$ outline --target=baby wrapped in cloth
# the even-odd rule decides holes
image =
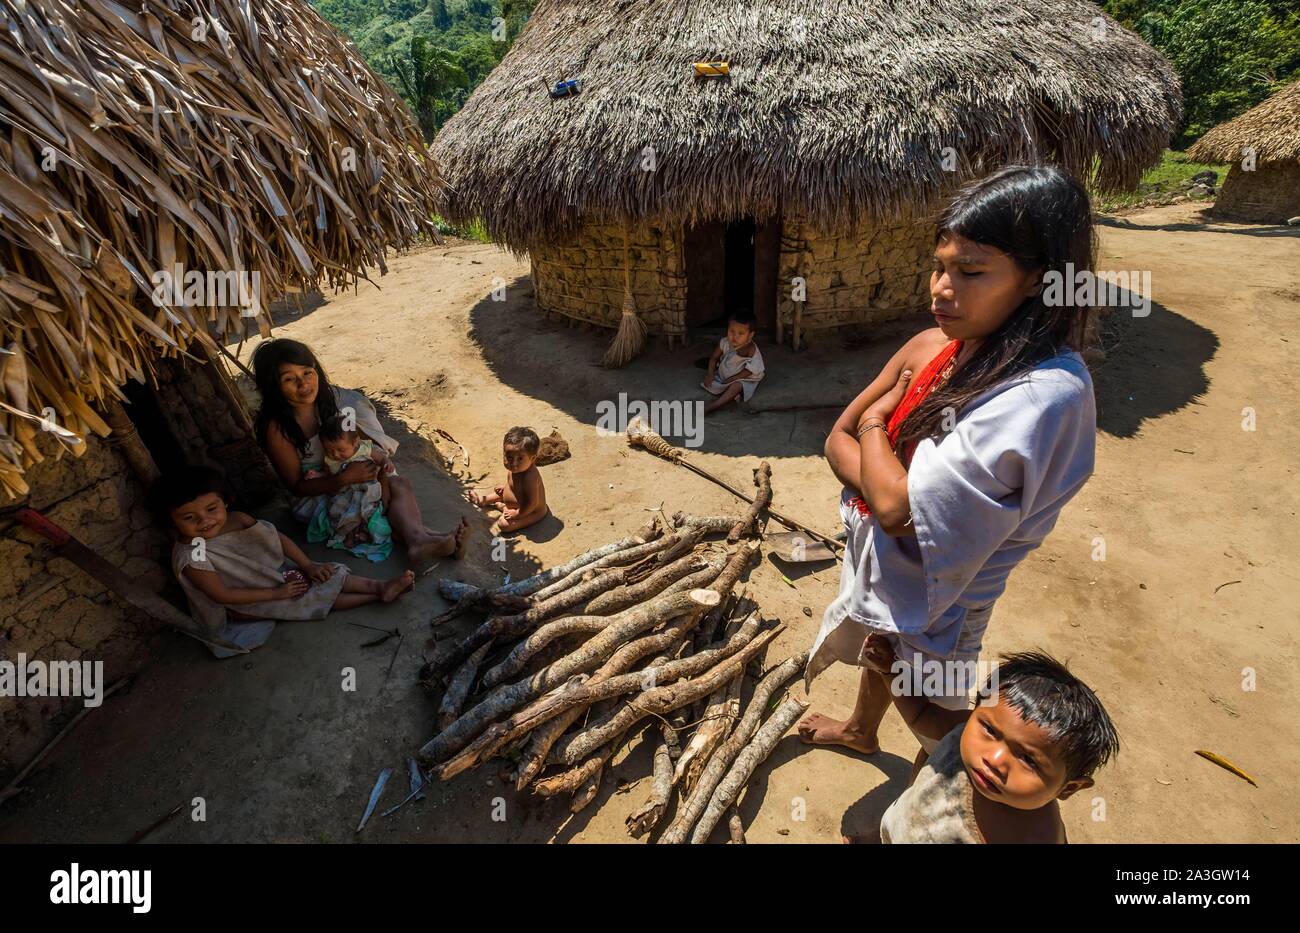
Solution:
[[[310,542],[341,549],[374,562],[386,560],[392,552],[392,528],[382,510],[382,488],[377,479],[368,482],[348,485],[331,495],[323,494],[298,498],[293,503],[293,515],[307,526],[307,537]],[[376,445],[390,457],[397,451],[398,443],[383,431],[374,407],[365,396],[354,390],[333,387],[339,412],[348,411],[354,415],[357,430],[363,434],[353,454],[344,461],[327,459],[319,433],[309,438],[302,462],[303,476],[313,478],[340,472],[353,462],[371,459]],[[369,540],[347,540],[351,532],[363,528]]]

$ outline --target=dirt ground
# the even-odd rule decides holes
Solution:
[[[444,561],[395,605],[336,613],[323,623],[281,626],[267,646],[244,658],[215,663],[193,641],[170,637],[161,660],[84,723],[0,813],[0,840],[121,842],[179,804],[205,799],[206,821],[176,818],[152,834],[150,841],[627,841],[622,822],[648,791],[649,747],[639,740],[621,754],[595,804],[573,817],[562,802],[519,798],[487,767],[433,788],[429,798],[353,834],[371,786],[382,767],[398,769],[382,807],[405,796],[404,759],[433,734],[433,704],[414,683],[430,634],[427,620],[446,606],[434,584],[441,575],[485,584],[552,565],[642,524],[652,510],[735,511],[725,491],[595,430],[599,400],[695,397],[706,341],[670,354],[659,345],[617,373],[593,366],[611,336],[547,322],[534,312],[526,264],[492,247],[462,243],[398,257],[380,286],[330,297],[284,317],[276,333],[312,344],[336,383],[361,389],[377,402],[403,446],[397,461],[418,490],[428,524],[442,528],[475,511],[461,498],[465,482],[500,482],[500,437],[515,423],[562,432],[574,457],[542,470],[554,515],[495,561],[481,515],[465,562]],[[1038,647],[1066,660],[1102,697],[1121,731],[1122,751],[1094,788],[1061,807],[1074,842],[1298,842],[1300,814],[1295,807],[1300,731],[1287,699],[1300,691],[1296,638],[1300,590],[1297,462],[1300,385],[1292,327],[1300,314],[1300,230],[1205,223],[1196,206],[1183,204],[1103,221],[1101,269],[1151,270],[1155,305],[1147,318],[1112,317],[1106,329],[1109,357],[1096,376],[1100,419],[1096,475],[1064,512],[1053,535],[1016,571],[994,614],[985,652]],[[905,785],[917,746],[895,713],[889,713],[874,757],[804,747],[789,734],[753,780],[740,807],[751,842],[830,842],[870,826]],[[709,420],[697,462],[744,487],[760,457],[772,463],[776,507],[828,532],[836,530],[838,487],[820,454],[835,409],[754,413],[730,411]],[[906,334],[929,318],[879,334],[825,334],[804,354],[765,345],[768,373],[754,405],[837,403],[852,397]],[[766,556],[746,584],[765,612],[788,626],[766,657],[776,660],[808,647],[839,576],[835,565],[781,565]],[[852,703],[857,672],[837,665],[815,683],[813,708],[841,715]],[[469,448],[470,466],[451,476],[428,454],[427,441],[458,454],[434,429],[445,430]],[[387,677],[392,647],[360,648],[373,634],[346,622],[400,628],[405,636]],[[1257,789],[1193,754],[1197,748],[1221,753],[1255,776]],[[356,691],[340,689],[346,666],[357,670]],[[506,301],[489,299],[495,281],[506,285]]]

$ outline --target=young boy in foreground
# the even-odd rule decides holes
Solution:
[[[910,787],[887,809],[881,819],[880,838],[883,843],[1066,843],[1066,835],[1057,802],[1093,785],[1092,774],[1119,750],[1118,738],[1112,722],[1094,693],[1057,661],[1037,651],[1007,655],[980,692],[980,703],[972,710],[948,710],[919,696],[906,695],[905,677],[894,680],[891,691],[894,705],[916,733],[940,740],[939,745],[918,772]],[[885,636],[873,634],[867,640],[862,663],[886,674],[896,674],[894,648]]]
[[[481,507],[499,503],[501,515],[491,528],[493,534],[508,534],[535,524],[548,514],[545,489],[536,461],[540,448],[540,438],[531,428],[514,426],[505,436],[503,443],[503,463],[508,472],[505,483],[494,488],[490,495],[473,490],[466,494],[470,502]]]

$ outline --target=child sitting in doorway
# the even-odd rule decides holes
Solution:
[[[321,424],[319,435],[323,450],[325,470],[330,474],[339,474],[351,464],[360,461],[372,461],[382,466],[375,480],[347,485],[327,498],[326,508],[317,512],[307,531],[308,540],[313,543],[325,542],[327,546],[346,550],[355,555],[379,562],[388,558],[392,549],[392,532],[386,516],[390,500],[389,477],[396,474],[395,467],[384,448],[363,436],[354,428],[350,428],[340,415]]]
[[[973,709],[949,709],[907,689],[905,673],[891,684],[891,700],[916,735],[940,742],[915,775],[910,787],[886,809],[880,824],[881,843],[1065,843],[1067,839],[1057,802],[1094,785],[1092,774],[1118,752],[1119,740],[1113,724],[1095,693],[1058,661],[1038,651],[1006,655],[980,691],[980,703]],[[863,647],[863,664],[888,676],[900,674],[892,642],[885,635],[871,634]]]
[[[513,427],[505,436],[503,443],[503,460],[507,473],[505,484],[495,487],[491,494],[471,490],[465,495],[469,501],[479,507],[499,505],[501,515],[491,528],[492,534],[509,534],[539,522],[549,514],[544,484],[536,464],[540,448],[540,439],[532,429],[527,427]]]
[[[738,397],[747,402],[765,373],[762,355],[755,342],[756,318],[747,311],[739,311],[729,316],[727,333],[720,341],[708,362],[706,377],[700,386],[717,398],[705,407],[705,413],[715,412]]]
[[[161,478],[150,495],[158,517],[171,525],[175,540],[171,563],[195,618],[202,626],[250,649],[264,642],[274,623],[259,627],[254,645],[232,631],[231,620],[322,620],[334,609],[346,609],[378,601],[389,603],[414,586],[414,574],[410,571],[385,581],[352,574],[343,563],[318,564],[311,560],[298,545],[268,522],[228,508],[230,498],[224,481],[217,471],[193,466]]]

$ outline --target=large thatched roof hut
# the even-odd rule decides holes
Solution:
[[[221,338],[269,328],[268,303],[286,292],[349,283],[430,228],[440,181],[408,110],[337,32],[303,0],[140,0],[130,3],[27,0],[0,8],[0,356],[0,658],[102,659],[110,681],[138,662],[152,626],[15,521],[11,506],[29,505],[60,525],[132,579],[160,587],[169,550],[142,505],[144,484],[160,467],[206,461],[247,482],[264,466],[248,436],[248,413],[219,359]],[[0,773],[26,760],[71,700],[0,698]],[[158,288],[170,273],[184,289]]]
[[[541,0],[512,50],[441,131],[432,147],[450,184],[445,212],[458,221],[481,217],[492,237],[530,255],[538,304],[545,311],[602,324],[617,323],[624,290],[624,233],[629,236],[629,280],[638,311],[654,333],[680,335],[742,304],[778,335],[899,316],[925,300],[930,228],[923,216],[955,182],[1012,160],[1053,160],[1107,188],[1131,186],[1160,153],[1181,116],[1180,88],[1174,71],[1161,56],[1084,0],[1025,0],[1012,4],[967,0],[937,5],[923,0],[748,0],[722,5],[713,0]],[[728,61],[726,77],[695,77],[693,62]],[[579,80],[578,95],[553,99],[548,91],[558,80]],[[806,302],[791,300],[796,277],[806,281]]]
[[[1189,156],[1198,161],[1232,163],[1214,205],[1213,213],[1232,219],[1260,223],[1281,223],[1300,214],[1300,80],[1280,90],[1259,105],[1233,119],[1210,130],[1189,151]]]

